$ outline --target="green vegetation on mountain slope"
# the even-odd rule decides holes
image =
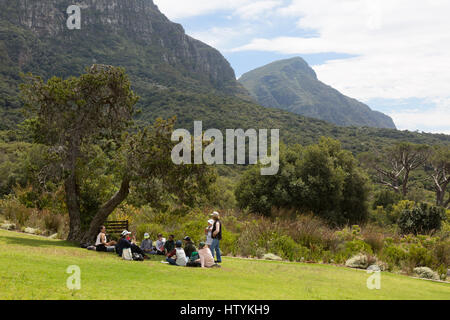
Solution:
[[[383,128],[396,128],[391,118],[377,111],[373,111],[366,105],[354,99],[345,96],[331,87],[319,81],[315,72],[301,57],[277,61],[245,73],[239,80],[260,105],[285,110],[305,116],[324,120],[338,125],[349,126],[363,126]]]

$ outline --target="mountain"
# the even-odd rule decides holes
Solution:
[[[249,98],[248,93],[236,80],[234,71],[219,51],[185,34],[183,27],[168,20],[159,10],[152,0],[91,0],[75,1],[81,9],[81,30],[69,30],[67,26],[68,15],[66,9],[75,2],[70,0],[42,0],[38,1],[22,0],[0,0],[0,114],[2,119],[0,129],[10,128],[21,119],[19,112],[18,85],[21,80],[19,73],[31,72],[47,79],[52,76],[66,77],[78,75],[94,63],[123,66],[131,78],[135,91],[142,93],[155,86],[164,87],[175,87],[198,92],[215,92]]]
[[[321,136],[329,136],[340,140],[345,148],[356,154],[401,140],[431,144],[450,144],[450,136],[405,132],[389,129],[342,127],[282,110],[264,107],[254,103],[245,88],[237,82],[232,68],[218,51],[186,35],[182,27],[168,20],[150,0],[89,0],[77,1],[81,8],[81,30],[68,30],[66,26],[67,15],[65,10],[74,2],[63,0],[0,0],[0,131],[0,140],[10,141],[10,130],[21,120],[18,87],[21,81],[19,72],[31,72],[46,79],[54,75],[65,78],[78,75],[94,63],[101,63],[124,67],[130,76],[134,90],[141,98],[138,107],[142,110],[136,117],[137,124],[147,125],[158,117],[167,118],[177,115],[177,126],[191,130],[194,120],[202,120],[204,128],[280,129],[281,139],[286,143],[310,144],[318,141]]]
[[[255,100],[263,106],[281,109],[302,115],[327,121],[342,126],[363,126],[381,128],[395,128],[395,124],[391,118],[383,113],[371,110],[368,106],[343,94],[318,80],[317,76],[313,69],[300,57],[277,61],[243,74],[239,81],[250,93]]]

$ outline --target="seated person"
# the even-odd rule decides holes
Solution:
[[[216,267],[220,267],[219,265],[215,263],[211,251],[207,245],[203,242],[202,241],[199,245],[199,249],[198,251],[199,257],[200,258],[190,263],[190,266],[206,268]]]
[[[165,255],[165,252],[164,245],[166,241],[166,240],[161,233],[159,234],[158,235],[158,240],[156,242],[156,251],[158,255]]]
[[[101,226],[100,229],[100,231],[97,237],[95,245],[97,251],[107,252],[107,247],[116,245],[116,242],[114,241],[107,242],[106,235],[106,230],[105,226]]]
[[[144,240],[142,241],[140,246],[141,250],[147,254],[156,254],[156,253],[153,249],[153,245],[151,239],[150,241],[150,237],[148,233],[145,233],[144,236]]]
[[[185,243],[185,247],[184,248],[186,257],[190,258],[193,252],[197,251],[197,250],[194,244],[189,236],[187,236],[183,239]]]
[[[166,255],[172,251],[175,247],[174,235],[169,235],[169,239],[165,242],[164,247]]]
[[[176,247],[167,255],[167,259],[166,260],[169,264],[179,266],[186,266],[186,256],[184,251],[182,247],[182,243],[179,239],[176,243]],[[175,259],[171,258],[175,255]]]
[[[118,257],[122,257],[123,249],[127,248],[131,248],[132,253],[137,253],[141,254],[145,258],[147,258],[146,253],[140,249],[134,242],[134,240],[127,240],[127,237],[130,238],[131,232],[125,230],[121,233],[121,237],[119,241],[116,245],[116,253],[120,256]]]

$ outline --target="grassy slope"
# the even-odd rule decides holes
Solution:
[[[197,300],[210,299],[444,299],[450,299],[450,284],[437,283],[386,273],[381,274],[381,290],[370,290],[366,288],[367,274],[362,271],[326,265],[313,265],[292,263],[246,260],[225,258],[222,269],[183,268],[168,266],[157,261],[131,262],[124,261],[112,254],[94,252],[74,247],[66,242],[0,230],[0,299],[193,299]],[[68,276],[65,272],[68,265],[78,265],[81,269],[81,290],[72,293],[65,285]],[[210,289],[215,282],[221,291]]]

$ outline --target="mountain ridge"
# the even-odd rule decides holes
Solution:
[[[300,56],[288,59],[279,60],[245,73],[238,80],[250,93],[257,102],[263,106],[281,109],[305,116],[319,119],[343,126],[364,126],[396,129],[395,124],[390,117],[380,112],[373,110],[368,106],[352,98],[345,96],[335,89],[319,80],[314,70]]]

